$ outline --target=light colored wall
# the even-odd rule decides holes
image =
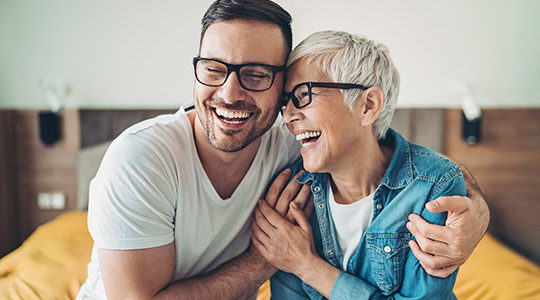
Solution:
[[[39,84],[52,85],[65,81],[70,88],[66,101],[67,107],[102,108],[168,108],[191,102],[193,80],[191,59],[197,51],[201,17],[211,1],[144,0],[88,1],[58,0],[0,0],[0,108],[46,108],[45,93]],[[456,80],[466,84],[475,100],[483,107],[540,107],[540,98],[535,88],[540,76],[540,0],[459,0],[451,1],[407,0],[362,1],[352,0],[278,0],[293,15],[294,45],[313,31],[331,29],[355,32],[383,42],[388,45],[402,76],[401,94],[397,105],[403,107],[458,107],[461,100],[451,86]]]

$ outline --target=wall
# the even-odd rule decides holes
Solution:
[[[46,85],[66,82],[71,89],[65,105],[78,108],[171,108],[191,101],[193,80],[191,59],[197,52],[200,19],[211,1],[149,1],[135,0],[131,1],[3,0],[0,5],[0,108],[46,108],[44,92],[39,83]],[[294,17],[293,25],[295,44],[315,30],[335,29],[352,31],[382,41],[388,45],[402,76],[401,96],[398,105],[402,107],[458,107],[461,99],[451,86],[455,79],[469,85],[473,96],[483,107],[539,107],[540,103],[535,92],[530,92],[540,75],[540,2],[535,0],[508,1],[504,0],[450,1],[402,0],[368,1],[338,0],[316,0],[310,1],[278,0]]]

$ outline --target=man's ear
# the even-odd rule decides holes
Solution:
[[[371,87],[362,93],[359,100],[364,103],[360,117],[362,126],[368,126],[372,125],[379,116],[384,104],[385,95],[381,88],[374,86],[376,87]]]

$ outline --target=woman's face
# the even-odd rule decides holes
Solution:
[[[355,159],[360,151],[363,132],[360,120],[356,117],[346,105],[339,89],[322,88],[312,87],[312,102],[307,106],[297,109],[290,100],[283,113],[283,119],[288,128],[302,145],[301,152],[304,162],[305,169],[310,172],[331,172],[350,166],[351,159]],[[299,60],[289,67],[286,79],[285,92],[291,92],[294,87],[301,83],[308,82],[334,82],[315,65],[309,64],[304,60]],[[362,105],[360,97],[355,106]]]

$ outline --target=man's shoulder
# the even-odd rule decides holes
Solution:
[[[192,148],[194,141],[190,123],[185,113],[176,112],[178,113],[162,115],[149,119],[145,120],[133,125],[120,134],[117,138],[113,140],[107,152],[108,156],[115,157],[115,163],[120,163],[120,161],[130,161],[136,159],[130,163],[134,163],[143,159],[153,159],[177,160],[177,155],[188,155]]]
[[[433,150],[424,146],[418,145],[410,142],[411,155],[411,159],[416,171],[424,174],[429,176],[433,176],[448,175],[448,173],[461,174],[459,167],[453,162],[449,159],[445,157]]]
[[[130,126],[125,131],[120,134],[120,136],[125,135],[140,135],[164,132],[171,131],[173,132],[178,131],[186,131],[190,125],[189,120],[187,117],[186,113],[180,110],[173,114],[164,114],[160,115],[141,121]]]

